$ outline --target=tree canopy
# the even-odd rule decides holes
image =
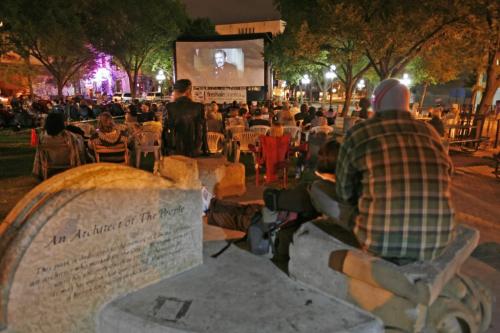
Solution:
[[[89,39],[94,47],[101,51],[113,56],[116,62],[120,64],[127,73],[129,80],[132,96],[136,95],[137,81],[139,73],[146,60],[154,53],[161,53],[170,48],[172,42],[183,30],[188,22],[184,7],[179,0],[144,0],[139,2],[134,0],[90,0],[88,9],[87,22]]]
[[[85,22],[83,21],[81,5],[77,3],[60,0],[3,0],[2,5],[2,13],[4,22],[8,27],[8,38],[12,49],[24,57],[31,55],[41,62],[46,69],[54,78],[57,85],[59,96],[62,96],[62,89],[75,73],[93,59],[94,55],[87,41],[85,30]]]
[[[480,72],[483,67],[487,72],[488,79],[485,93],[490,101],[498,86],[498,66],[493,66],[499,54],[498,1],[490,0],[467,1],[463,0],[274,0],[291,33],[285,32],[281,38],[294,38],[297,49],[305,51],[301,54],[288,52],[293,58],[311,64],[317,64],[318,51],[327,52],[328,62],[337,64],[337,76],[346,88],[346,98],[350,96],[349,89],[371,68],[380,80],[398,76],[406,69],[412,69],[418,81],[430,83],[444,82],[454,79],[463,71],[475,70]],[[286,45],[285,41],[280,41],[281,45]]]

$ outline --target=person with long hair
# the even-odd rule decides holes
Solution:
[[[39,149],[43,146],[48,146],[52,145],[57,146],[61,145],[66,146],[66,149],[51,150],[44,152],[49,155],[48,157],[48,162],[60,165],[68,164],[71,167],[75,167],[85,163],[85,147],[82,137],[65,129],[64,114],[56,112],[52,112],[48,114],[45,124],[44,129],[39,138],[32,171],[35,176],[39,178],[43,177],[42,162],[43,156],[40,154],[44,153]]]
[[[99,115],[99,118],[95,134],[91,137],[91,141],[95,144],[106,146],[113,146],[118,144],[127,142],[127,136],[125,132],[117,128],[110,113],[108,112],[104,112]]]

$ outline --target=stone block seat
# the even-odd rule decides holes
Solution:
[[[228,162],[225,157],[197,158],[191,158],[184,156],[175,155],[164,157],[160,163],[160,175],[168,179],[181,186],[192,186],[193,183],[198,183],[205,187],[218,198],[222,198],[230,196],[241,196],[246,192],[245,177],[245,169],[243,164]]]
[[[462,225],[457,227],[452,241],[442,254],[432,261],[418,262],[400,266],[352,247],[341,242],[325,231],[333,222],[327,218],[304,224],[295,234],[290,250],[289,272],[292,277],[306,284],[311,285],[329,294],[345,300],[371,312],[383,320],[387,331],[404,332],[436,331],[441,332],[482,332],[487,329],[491,320],[491,297],[488,291],[476,281],[460,273],[460,267],[476,247],[479,239],[479,231]]]
[[[204,255],[203,264],[193,269],[114,300],[102,308],[96,321],[97,327],[96,331],[101,333],[116,332],[124,333],[189,332],[238,332],[242,333],[265,332],[273,333],[300,332],[332,333],[337,332],[379,333],[383,331],[382,321],[371,314],[310,287],[290,279],[267,259],[259,257],[233,246],[216,258],[210,257],[224,246],[226,242],[204,242]]]

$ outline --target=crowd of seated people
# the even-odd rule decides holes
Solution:
[[[48,103],[32,103],[33,107],[50,115],[46,120],[53,119],[52,114],[59,114],[63,120],[68,122],[65,131],[76,135],[80,141],[85,143],[80,145],[84,150],[80,162],[76,165],[95,161],[95,153],[93,149],[94,145],[110,147],[125,143],[130,150],[134,150],[134,139],[145,123],[157,122],[161,125],[161,118],[166,116],[165,102],[153,103],[147,101],[141,102],[134,100],[129,105],[114,101],[104,104],[99,104],[81,99],[73,99],[62,102],[56,101]],[[244,126],[246,132],[253,126],[270,126],[272,135],[276,135],[285,126],[298,126],[301,131],[307,130],[309,126],[323,126],[328,125],[327,114],[326,110],[317,110],[313,107],[306,104],[299,105],[295,101],[291,107],[289,102],[275,101],[266,101],[262,103],[235,103],[218,105],[215,101],[205,106],[207,131],[221,133],[226,135],[226,142],[231,140],[226,128],[233,126]],[[97,117],[97,126],[92,126],[92,131],[90,135],[77,122],[70,123],[74,118],[78,120],[91,119]],[[126,114],[126,120],[125,125],[116,126],[112,118]],[[42,137],[50,134],[42,134],[40,141],[45,140]],[[307,159],[308,155],[304,155],[303,160]],[[325,141],[320,139],[318,145]],[[314,145],[314,139],[310,142]]]
[[[126,103],[114,100],[103,100],[87,99],[81,96],[71,97],[67,97],[62,99],[56,98],[49,100],[40,99],[38,97],[31,99],[25,96],[18,97],[20,98],[13,97],[8,104],[4,104],[0,103],[0,128],[10,128],[14,129],[43,127],[45,119],[48,113],[55,112],[63,114],[65,121],[89,121],[97,119],[101,113],[106,112],[110,113],[114,117],[121,117],[128,113],[135,117],[139,114],[142,122],[157,120],[155,116],[157,112],[161,113],[165,106],[165,101],[159,101],[154,103],[147,101],[140,102],[137,98],[130,103]]]
[[[67,169],[87,163],[97,162],[97,148],[102,147],[110,149],[120,147],[124,151],[114,152],[106,152],[100,155],[99,162],[111,162],[128,163],[128,152],[134,150],[134,144],[143,129],[148,130],[156,125],[160,127],[159,131],[161,132],[161,122],[147,121],[142,124],[137,122],[129,125],[117,125],[114,121],[111,113],[106,111],[99,114],[96,126],[86,123],[67,123],[62,112],[49,112],[44,126],[37,136],[37,148],[33,168],[33,174],[39,178],[44,178],[44,161],[48,163],[48,167],[65,165]],[[82,129],[83,125],[90,126],[91,130],[90,136]],[[149,112],[154,116],[152,112],[143,107],[143,111]],[[50,147],[60,147],[52,152]]]

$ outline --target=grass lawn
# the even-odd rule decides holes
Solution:
[[[0,222],[22,197],[39,183],[39,180],[32,176],[32,168],[36,148],[30,146],[31,129],[16,131],[0,129]],[[305,171],[300,180],[295,180],[295,158],[291,159],[289,171],[289,188],[293,188],[297,182],[309,182],[316,178],[310,169]],[[248,154],[242,154],[239,161],[245,165],[247,183],[255,183],[255,173],[253,157]],[[146,156],[141,158],[140,169],[153,172],[154,158],[151,153]],[[131,165],[135,168],[135,153],[131,151]],[[265,186],[279,187],[279,183]],[[261,175],[261,183],[263,180],[263,175]]]
[[[22,197],[34,187],[38,184],[38,180],[31,176],[33,161],[35,152],[35,148],[30,146],[30,140],[31,130],[13,131],[12,130],[0,129],[0,222]]]
[[[21,198],[38,184],[39,180],[32,176],[32,168],[36,148],[30,146],[31,129],[19,131],[0,129],[0,222]],[[154,159],[152,153],[141,159],[141,169],[149,171],[153,171]],[[132,152],[131,157],[132,164],[135,166],[135,156]]]
[[[35,148],[30,146],[30,141],[31,129],[16,132],[11,130],[0,130],[0,179],[31,175],[32,166],[35,152]]]

